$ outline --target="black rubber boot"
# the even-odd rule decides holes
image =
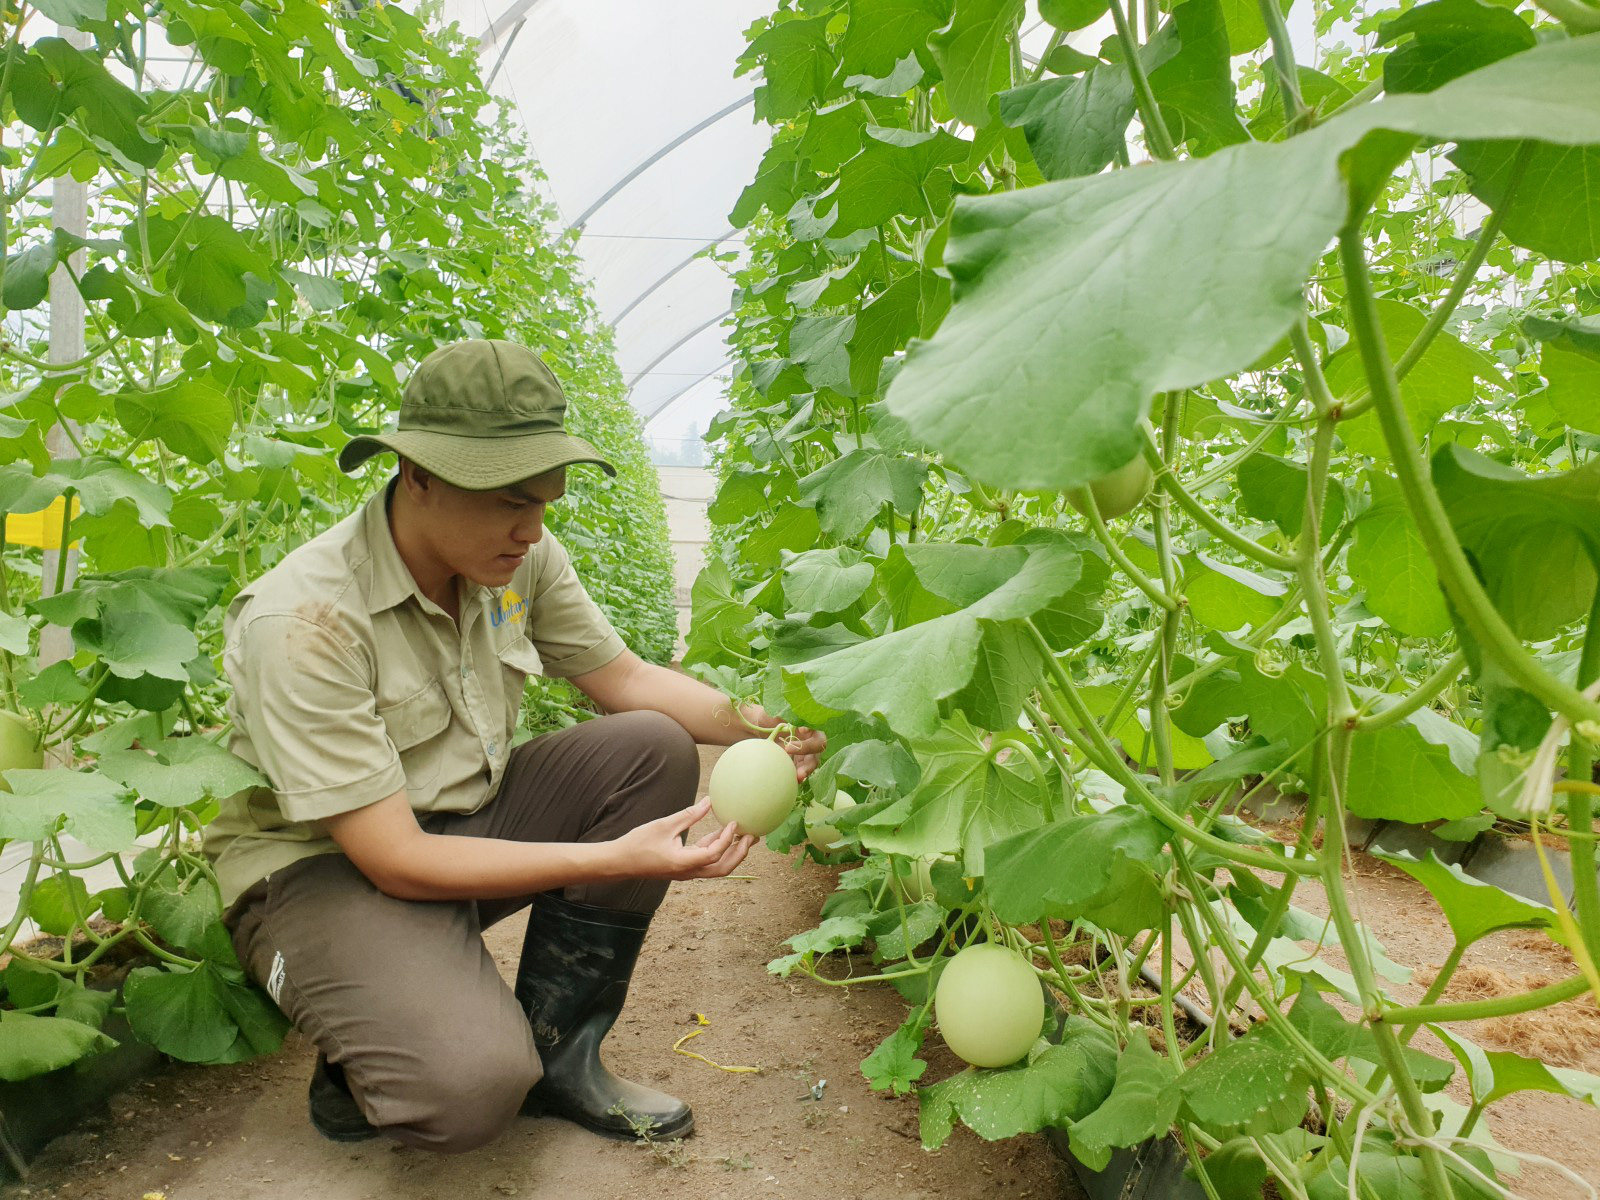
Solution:
[[[342,1066],[329,1062],[325,1055],[319,1053],[309,1089],[309,1117],[313,1126],[323,1137],[340,1142],[362,1141],[377,1136],[378,1131],[364,1116],[349,1089]]]
[[[531,1115],[556,1115],[609,1137],[632,1140],[646,1130],[655,1139],[683,1138],[694,1131],[692,1110],[677,1098],[616,1077],[599,1060],[599,1046],[623,1008],[629,982],[652,915],[578,904],[547,893],[534,897],[514,993],[528,1015],[545,1074],[529,1094],[522,1111]]]

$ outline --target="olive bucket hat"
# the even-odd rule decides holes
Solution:
[[[337,465],[347,473],[386,449],[398,453],[448,483],[466,490],[491,491],[572,463],[595,462],[612,476],[617,472],[588,441],[564,432],[565,397],[556,376],[532,350],[509,341],[476,339],[458,342],[436,349],[419,364],[406,384],[395,431],[354,437],[340,452]]]

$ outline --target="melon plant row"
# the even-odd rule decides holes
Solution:
[[[732,404],[718,419],[717,555],[696,584],[692,668],[831,739],[809,801],[770,842],[848,867],[820,917],[771,968],[833,985],[893,984],[909,1002],[908,1019],[861,1064],[874,1088],[918,1093],[924,1145],[939,1147],[960,1121],[988,1139],[1057,1126],[1089,1165],[1174,1128],[1208,1196],[1348,1197],[1499,1197],[1516,1155],[1492,1148],[1484,1111],[1530,1087],[1596,1101],[1600,1079],[1473,1043],[1461,1024],[1594,996],[1600,947],[1591,778],[1600,721],[1596,564],[1600,551],[1600,191],[1600,9],[1572,0],[1542,10],[1457,0],[1319,6],[1298,47],[1279,6],[1227,1],[803,0],[755,24],[740,69],[759,73],[756,108],[775,136],[733,213],[752,250],[737,276]],[[1395,998],[1409,974],[1357,918],[1349,831],[1357,818],[1423,824],[1463,841],[1498,823],[1569,846],[1577,893],[1536,903],[1481,883],[1436,859],[1389,858],[1433,897],[1455,938],[1421,1000]],[[1017,1049],[972,1041],[958,996],[946,1042],[981,1066],[933,1082],[920,1052],[949,995],[982,995],[966,959],[978,947],[999,979],[1019,964],[1061,1002]],[[1445,994],[1468,948],[1503,929],[1539,930],[1571,954],[1567,976],[1523,994],[1454,1003]],[[1302,796],[1304,819],[1286,842],[1239,816],[1243,801],[1278,792]],[[1315,920],[1294,901],[1309,893],[1329,915]],[[1466,1080],[1467,1105],[1442,1094],[1454,1077]],[[840,959],[870,951],[869,974]]]
[[[344,478],[333,457],[351,434],[378,429],[394,410],[406,369],[438,344],[466,337],[512,337],[539,348],[575,399],[574,426],[606,449],[620,476],[577,491],[551,520],[615,624],[642,653],[664,661],[676,640],[664,513],[633,411],[568,240],[552,233],[554,214],[537,195],[538,169],[506,124],[488,125],[475,54],[458,32],[433,30],[400,5],[168,0],[154,7],[117,0],[0,0],[0,321],[0,703],[25,719],[0,718],[0,848],[27,847],[5,884],[16,913],[0,930],[0,1079],[24,1079],[112,1045],[105,1019],[121,1012],[135,1035],[186,1061],[232,1061],[277,1046],[283,1018],[245,979],[221,923],[217,887],[197,841],[219,798],[260,780],[225,748],[225,683],[219,679],[221,611],[241,585],[357,507],[382,477]],[[76,296],[84,305],[83,348],[66,353],[50,318]],[[532,692],[529,721],[571,720],[566,698]],[[70,198],[51,197],[76,179],[89,190],[86,226],[73,230]],[[42,547],[77,544],[78,572]],[[87,872],[113,864],[113,884],[90,889]],[[28,922],[60,942],[21,943]]]

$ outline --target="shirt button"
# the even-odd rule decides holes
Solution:
[[[460,670],[461,678],[466,679],[469,674],[469,669],[465,662],[463,663]]]
[[[490,757],[494,757],[497,752],[497,748],[496,743],[492,742],[487,745],[487,752]]]

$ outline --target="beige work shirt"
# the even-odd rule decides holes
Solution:
[[[298,859],[338,850],[321,823],[324,818],[366,806],[404,789],[415,812],[474,812],[495,795],[504,771],[528,674],[569,677],[604,667],[626,647],[583,587],[558,539],[546,529],[506,588],[460,585],[460,624],[422,594],[394,544],[387,515],[387,488],[356,513],[288,555],[236,597],[224,619],[224,670],[232,685],[230,749],[257,767],[271,784],[226,799],[204,838],[228,906],[252,883]]]

